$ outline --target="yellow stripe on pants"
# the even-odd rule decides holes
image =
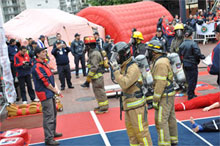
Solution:
[[[140,132],[143,131],[142,119],[142,115],[140,114],[138,114],[138,120],[139,128]]]
[[[143,138],[144,146],[148,146],[148,142],[146,137]]]
[[[158,117],[158,122],[161,122],[162,120],[162,110],[163,110],[162,106],[159,106]]]
[[[164,139],[164,133],[163,129],[160,129],[160,140],[158,145],[164,145],[164,146],[172,144],[169,142],[165,142]]]

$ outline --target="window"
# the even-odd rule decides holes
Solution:
[[[12,4],[17,4],[17,0],[12,0]]]

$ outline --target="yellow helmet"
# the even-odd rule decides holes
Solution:
[[[133,36],[132,37],[137,39],[144,40],[142,33],[139,31],[135,31],[134,33],[133,31]]]
[[[174,26],[174,30],[183,29],[184,29],[184,28],[183,24],[178,24],[180,23],[177,24]]]

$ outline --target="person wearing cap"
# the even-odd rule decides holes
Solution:
[[[97,47],[96,47],[97,49],[98,47],[99,51],[103,50],[104,41],[100,36],[98,32],[94,32],[94,34],[93,34],[96,40],[96,43]]]
[[[28,40],[28,45],[26,46],[29,53],[30,50],[32,50],[32,45],[33,39],[31,38],[26,38],[27,42]]]
[[[111,55],[111,48],[113,47],[113,43],[111,39],[110,35],[106,35],[105,40],[105,44],[104,42],[103,48],[107,54],[108,59],[110,59]]]
[[[27,48],[25,46],[21,46],[19,49],[19,51],[14,57],[14,66],[16,67],[17,75],[19,83],[23,104],[27,104],[27,100],[26,93],[25,84],[27,84],[28,92],[29,95],[32,101],[39,101],[36,97],[35,99],[35,94],[33,88],[32,89],[31,74],[31,61],[29,56],[27,52]]]
[[[16,40],[14,39],[10,39],[8,49],[8,54],[11,66],[11,70],[13,78],[15,79],[16,75],[16,70],[14,66],[14,57],[15,55],[18,51],[18,47],[16,45]]]
[[[38,47],[43,48],[45,48],[45,36],[44,35],[40,35],[38,42],[37,40]]]
[[[56,60],[57,70],[59,75],[59,79],[61,83],[61,90],[64,90],[65,88],[65,79],[66,79],[68,86],[68,88],[75,88],[72,86],[71,79],[71,73],[70,69],[68,53],[72,50],[60,41],[58,39],[56,45],[56,46],[51,52],[52,56],[53,54]]]
[[[81,66],[83,71],[83,75],[85,78],[86,74],[85,58],[85,48],[84,43],[81,39],[80,41],[80,34],[76,33],[75,35],[75,39],[72,41],[71,46],[71,51],[74,57],[75,64],[76,78],[79,78],[79,61],[81,61]]]
[[[212,63],[209,65],[208,65],[207,69],[210,74],[213,75],[217,75],[217,83],[219,86],[220,88],[220,61],[219,63],[220,59],[220,55],[219,57],[220,51],[220,25],[219,23],[214,31],[216,35],[216,39],[218,40],[217,46],[213,49],[212,54],[212,58],[211,56]]]
[[[165,35],[163,35],[163,31],[162,31],[161,27],[158,27],[156,31],[156,35],[152,38],[152,40],[156,40],[160,41],[163,46],[163,48],[166,52],[170,51],[168,49],[168,41]]]
[[[56,110],[55,95],[59,96],[63,96],[62,95],[59,90],[55,88],[55,85],[54,76],[47,64],[46,61],[47,56],[46,58],[47,53],[46,48],[42,48],[38,47],[35,50],[36,60],[31,70],[33,79],[34,82],[36,95],[37,95],[41,102],[43,115],[43,125],[45,140],[45,144],[48,145],[59,145],[59,142],[55,141],[54,138],[57,137],[61,137],[63,133],[57,133],[56,130],[56,120],[57,112]]]
[[[198,76],[198,64],[199,64],[201,59],[205,59],[205,57],[201,52],[199,47],[196,42],[195,43],[192,39],[193,30],[192,28],[188,28],[185,33],[185,39],[179,47],[179,54],[183,64],[183,66],[185,73],[188,86],[188,92],[187,90],[188,100],[198,96],[195,95],[195,89],[197,84]]]
[[[63,39],[62,41],[62,37],[60,33],[57,33],[56,36],[56,40],[53,45],[53,49],[54,48],[56,47],[57,41],[61,41],[61,43],[66,45],[66,43]]]
[[[34,52],[37,47],[38,47],[37,42],[33,41],[32,42],[30,48],[29,50],[28,48],[28,53],[32,61],[34,61],[32,60],[36,57],[35,56]]]

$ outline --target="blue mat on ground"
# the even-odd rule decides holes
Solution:
[[[81,145],[87,146],[85,145],[92,146],[103,146],[105,145],[101,135],[97,134],[97,135],[88,136],[76,138],[72,138],[60,141],[61,146],[64,145],[72,145],[76,146]],[[207,144],[187,129],[178,123],[178,128],[179,146],[203,146],[207,145]],[[129,146],[129,142],[126,130],[122,130],[120,131],[110,132],[106,133],[111,145],[114,146]],[[198,134],[201,136],[205,139],[212,144],[217,146],[220,145],[219,139],[220,135],[220,133],[218,132],[202,132]],[[154,126],[150,126],[149,128],[151,135],[152,141],[155,146],[157,145],[157,136],[156,127]],[[215,118],[207,118],[209,119],[196,120],[196,122],[200,123],[207,122]],[[191,125],[189,121],[185,121],[184,124],[191,128]],[[38,144],[35,146],[42,146],[45,144]]]

